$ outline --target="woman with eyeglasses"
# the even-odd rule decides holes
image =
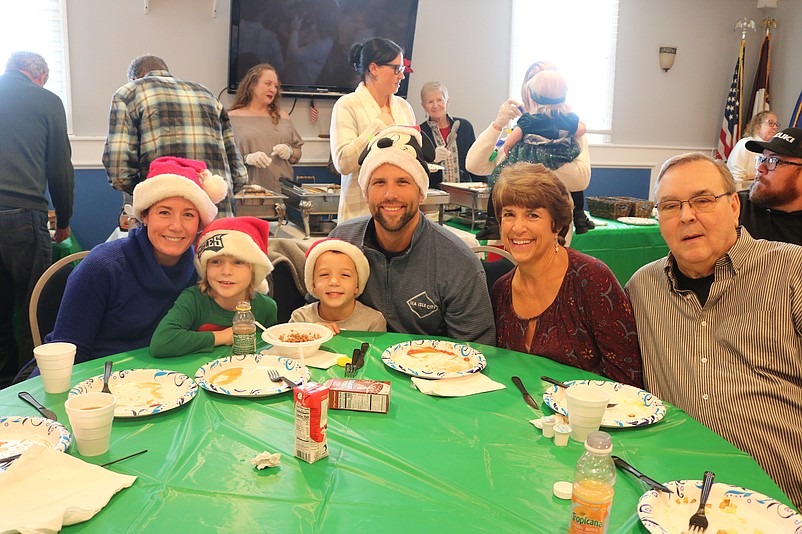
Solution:
[[[413,108],[406,100],[395,95],[404,77],[405,67],[402,48],[389,39],[376,37],[353,45],[350,52],[350,63],[361,77],[361,81],[354,92],[339,98],[333,107],[330,131],[330,142],[332,161],[336,169],[342,176],[338,219],[339,223],[364,215],[369,215],[369,210],[358,183],[359,157],[374,134],[392,125],[417,126]]]
[[[763,111],[753,116],[745,128],[744,136],[736,143],[727,159],[727,165],[736,181],[736,185],[740,185],[739,189],[748,189],[752,184],[757,173],[756,168],[756,159],[759,154],[749,151],[746,147],[746,143],[750,141],[769,141],[779,130],[778,116],[772,111]]]

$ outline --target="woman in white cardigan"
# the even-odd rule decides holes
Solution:
[[[370,214],[366,202],[358,185],[359,157],[373,135],[391,125],[415,126],[417,122],[411,105],[405,100],[395,95],[404,76],[404,61],[402,48],[388,38],[374,38],[352,46],[350,53],[350,62],[363,79],[353,93],[342,96],[333,106],[330,133],[330,144],[333,164],[342,177],[338,218],[338,224],[359,216]]]

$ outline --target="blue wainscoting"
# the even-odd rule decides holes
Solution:
[[[645,199],[649,199],[649,187],[651,175],[650,169],[642,168],[592,168],[590,185],[585,191],[585,198],[592,196],[628,196]]]

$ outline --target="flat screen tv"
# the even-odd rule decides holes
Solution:
[[[352,44],[374,37],[390,38],[404,49],[404,57],[411,59],[417,14],[418,0],[231,0],[229,65],[227,91],[233,94],[247,70],[258,63],[271,63],[278,71],[283,93],[289,95],[338,97],[353,91],[361,79],[349,61],[349,52]],[[396,94],[406,98],[409,80],[408,74]]]

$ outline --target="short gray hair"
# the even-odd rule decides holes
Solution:
[[[41,55],[31,52],[19,51],[11,54],[6,65],[6,71],[18,70],[19,71],[25,71],[35,78],[49,74],[49,69],[46,61]]]
[[[156,70],[168,70],[168,67],[162,58],[148,54],[137,56],[128,67],[127,77],[130,82],[144,77],[148,72]]]
[[[439,82],[435,81],[431,81],[426,83],[422,86],[420,94],[422,101],[427,93],[438,92],[442,93],[445,99],[448,100],[448,91],[445,85]]]
[[[721,160],[714,159],[706,154],[698,152],[690,152],[677,155],[666,161],[661,168],[657,177],[654,189],[655,200],[657,196],[657,192],[664,174],[671,168],[678,165],[700,161],[705,161],[715,166],[721,177],[722,184],[727,194],[735,194],[737,190],[734,179],[727,165]]]

